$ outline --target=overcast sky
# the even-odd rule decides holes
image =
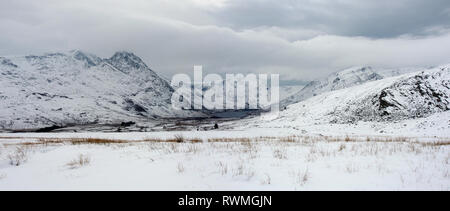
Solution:
[[[381,68],[390,68],[412,66],[428,66],[450,63],[450,1],[446,0],[329,0],[181,0],[76,0],[71,1],[51,0],[0,0],[0,55],[20,55],[80,49],[104,57],[110,57],[115,51],[122,50],[132,51],[139,56],[155,71],[169,77],[174,73],[193,72],[193,65],[203,65],[206,73],[251,73],[281,73],[281,80],[310,80],[347,67],[365,65]]]

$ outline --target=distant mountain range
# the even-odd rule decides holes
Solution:
[[[176,87],[171,87],[168,81],[162,78],[151,69],[135,54],[123,51],[117,52],[109,58],[101,58],[91,54],[77,50],[66,52],[24,56],[0,57],[0,129],[23,129],[56,126],[95,124],[114,124],[131,121],[142,122],[164,118],[211,117],[214,112],[186,110],[174,110],[171,105],[171,97]],[[435,68],[409,68],[374,70],[370,67],[355,67],[336,72],[325,78],[312,81],[305,86],[280,87],[280,107],[284,110],[280,118],[287,122],[310,115],[307,119],[312,118],[331,123],[350,123],[360,121],[385,121],[424,117],[435,113],[449,110],[449,86],[450,76],[448,65]],[[225,111],[225,115],[235,115]],[[204,87],[205,91],[210,87]]]

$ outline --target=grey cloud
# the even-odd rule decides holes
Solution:
[[[69,5],[66,1],[44,0],[28,5],[26,1],[16,0],[6,8],[0,7],[2,11],[8,10],[21,12],[1,13],[0,26],[3,30],[0,34],[0,55],[43,53],[43,52],[80,49],[108,58],[117,50],[129,50],[141,57],[151,68],[168,77],[177,73],[192,73],[193,65],[203,65],[205,73],[261,73],[265,72],[280,73],[283,80],[310,80],[349,66],[360,65],[372,65],[378,67],[391,67],[435,65],[449,62],[450,48],[450,33],[440,27],[431,27],[437,24],[430,24],[431,31],[422,37],[405,36],[390,38],[356,37],[324,33],[324,29],[335,27],[330,25],[323,25],[318,21],[317,26],[310,29],[298,29],[289,25],[303,20],[288,13],[280,20],[263,19],[276,26],[270,27],[238,19],[226,22],[218,19],[231,5],[213,7],[184,3],[183,12],[177,13],[178,1],[166,2],[163,8],[155,6],[160,2],[134,1],[119,1],[109,4],[103,1],[72,1]],[[324,12],[330,17],[337,12],[330,9]],[[316,11],[317,7],[309,6],[303,10]],[[232,25],[233,21],[240,24],[239,29]],[[254,15],[262,15],[262,12],[255,12]],[[277,1],[271,6],[275,8]],[[283,7],[291,7],[289,3]]]
[[[291,28],[319,30],[329,34],[334,34],[346,36],[364,36],[376,38],[381,38],[394,37],[405,34],[413,34],[422,35],[429,27],[435,27],[450,28],[450,1],[446,0],[394,0],[363,1],[359,0],[320,1],[298,0],[300,1],[283,0],[276,1],[264,0],[250,0],[246,1],[232,0],[224,7],[219,9],[213,14],[223,24],[237,29],[241,29],[265,26],[274,26]]]

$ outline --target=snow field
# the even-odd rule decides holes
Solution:
[[[110,142],[73,142],[69,140],[49,139],[45,142],[31,138],[27,142],[19,141],[15,142],[10,138],[0,144],[0,190],[450,190],[449,166],[449,140],[442,139],[432,142],[422,142],[412,138],[346,137],[323,137],[301,136],[237,138],[209,137],[205,142],[198,138],[184,136],[181,143],[177,143],[178,139],[159,140]]]

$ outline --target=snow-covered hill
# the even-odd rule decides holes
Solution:
[[[305,87],[304,85],[284,85],[286,86],[280,85],[279,90],[279,97],[280,101],[282,101],[292,96],[297,93]]]
[[[32,55],[28,56],[0,57],[0,82],[1,86],[0,95],[0,128],[7,129],[18,129],[44,127],[56,125],[99,123],[114,123],[139,119],[149,119],[160,116],[168,117],[201,115],[186,111],[175,111],[171,108],[170,100],[173,89],[166,81],[162,79],[153,71],[138,57],[132,53],[126,52],[117,52],[111,58],[103,59],[91,54],[76,50],[63,53],[51,53],[38,56]]]
[[[343,132],[350,132],[353,126],[358,127],[355,131],[362,135],[370,130],[383,132],[401,126],[413,130],[426,128],[423,134],[449,135],[450,123],[450,64],[418,72],[405,74],[365,83],[360,85],[334,91],[326,92],[298,103],[287,106],[286,110],[280,112],[279,118],[269,122],[255,119],[250,119],[241,125],[248,127],[277,128],[292,128],[299,130],[311,131],[330,130],[337,128]],[[392,132],[400,134],[401,128],[397,128]],[[412,123],[414,128],[410,128]]]
[[[332,91],[349,87],[365,83],[365,82],[378,80],[383,78],[380,74],[376,73],[371,67],[353,67],[345,70],[334,73],[323,79],[310,82],[306,86],[296,93],[285,99],[280,102],[281,107],[284,107],[290,104],[296,103],[305,100],[309,98],[320,94],[326,92]]]
[[[339,105],[334,112],[335,116],[334,122],[353,122],[361,120],[366,121],[391,121],[426,117],[434,113],[450,110],[450,67],[440,67],[435,70],[420,72],[412,75],[407,74],[391,82],[381,89],[374,89],[371,93],[368,89],[365,97],[361,97],[357,96],[353,99],[348,101],[345,105]]]

